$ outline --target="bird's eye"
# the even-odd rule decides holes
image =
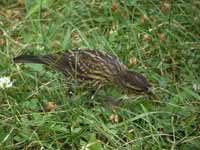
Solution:
[[[149,87],[145,87],[144,90],[147,91],[148,91]]]

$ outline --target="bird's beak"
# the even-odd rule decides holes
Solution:
[[[147,94],[154,95],[155,95],[155,92],[153,87],[148,87]]]

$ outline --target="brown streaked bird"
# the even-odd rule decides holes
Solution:
[[[145,77],[141,74],[133,71],[129,71],[127,67],[122,63],[114,56],[108,53],[102,51],[94,50],[76,50],[72,51],[68,51],[61,54],[57,53],[42,56],[38,56],[22,55],[14,58],[14,63],[31,63],[44,64],[49,66],[62,72],[67,78],[71,78],[76,79],[81,82],[89,82],[93,84],[92,86],[101,87],[105,85],[113,85],[117,87],[121,87],[122,89],[126,89],[135,93],[142,93],[153,94],[152,87],[147,81]]]

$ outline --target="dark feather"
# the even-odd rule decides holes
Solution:
[[[35,63],[44,64],[61,71],[68,77],[72,77],[82,81],[95,81],[92,83],[110,84],[114,84],[115,86],[130,89],[134,91],[147,92],[150,87],[151,87],[144,76],[139,73],[128,71],[127,67],[122,63],[115,57],[105,52],[93,50],[80,50],[76,51],[68,51],[62,54],[58,54],[58,53],[41,56],[28,56],[24,55],[14,58],[14,63]]]

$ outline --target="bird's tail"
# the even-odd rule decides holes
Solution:
[[[64,71],[65,70],[67,66],[66,67],[64,56],[57,54],[50,54],[48,55],[39,56],[23,55],[19,56],[13,59],[14,61],[14,63],[29,63],[44,64],[57,69],[61,71]]]
[[[44,64],[58,70],[62,72],[66,75],[67,75],[67,66],[65,61],[65,57],[63,55],[57,54],[48,54],[50,55],[39,56],[23,55],[17,57],[13,59],[14,63],[31,63],[40,64]]]
[[[39,56],[34,56],[26,55],[22,55],[20,56],[19,56],[13,59],[14,63],[33,63],[42,64],[46,64],[43,59]]]

